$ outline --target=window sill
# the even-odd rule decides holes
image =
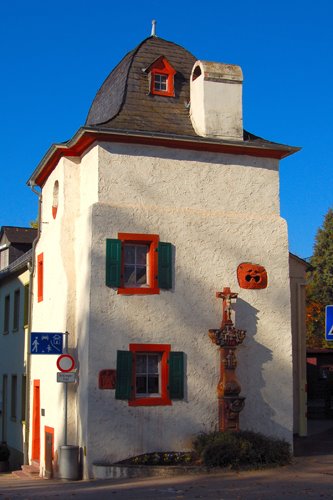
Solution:
[[[118,288],[118,294],[127,295],[148,295],[157,294],[161,293],[159,288],[143,288],[135,287],[133,288]]]
[[[172,401],[167,397],[154,397],[150,398],[140,398],[133,400],[128,401],[129,406],[163,406],[172,405]]]

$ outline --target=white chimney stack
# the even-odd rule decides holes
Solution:
[[[196,61],[192,70],[190,83],[191,101],[190,114],[193,127],[198,135],[206,137],[234,140],[243,140],[242,97],[242,87],[243,75],[240,66],[203,61]]]

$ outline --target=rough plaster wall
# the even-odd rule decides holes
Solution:
[[[176,151],[165,148],[154,148],[147,146],[104,144],[99,148],[99,201],[121,205],[134,204],[148,210],[155,206],[170,208],[188,208],[213,211],[224,210],[237,213],[239,217],[249,213],[263,215],[279,214],[279,194],[278,161],[270,159],[186,151]]]
[[[41,235],[36,250],[36,255],[44,252],[44,297],[42,302],[37,302],[37,271],[34,276],[34,293],[32,331],[39,332],[69,332],[69,352],[74,354],[75,342],[74,330],[75,320],[75,282],[74,249],[73,245],[74,235],[74,221],[78,211],[78,160],[62,159],[49,178],[43,189],[43,197]],[[33,392],[33,380],[37,379],[41,380],[40,394],[41,408],[45,410],[45,416],[41,416],[41,464],[43,469],[44,453],[44,425],[55,428],[55,449],[63,443],[64,405],[64,385],[56,382],[57,369],[56,365],[57,355],[31,355],[31,362],[32,369],[31,378],[31,396]],[[73,383],[68,386],[68,443],[74,442],[76,438],[76,412],[75,397],[76,387]],[[57,179],[59,183],[58,210],[55,220],[52,216],[53,188]]]
[[[76,259],[75,266],[77,270],[77,300],[76,304],[77,318],[76,324],[77,340],[77,348],[79,380],[77,399],[78,404],[77,427],[77,438],[76,443],[87,450],[89,460],[89,455],[90,449],[88,445],[89,437],[89,430],[87,425],[89,408],[87,398],[90,374],[89,356],[90,336],[89,338],[90,324],[90,303],[91,269],[90,265],[91,253],[91,217],[90,210],[88,209],[76,220]],[[85,460],[84,468],[87,462]]]
[[[114,146],[110,155],[105,149],[99,148],[100,200],[109,202],[96,204],[93,208],[92,267],[91,295],[89,407],[90,461],[119,459],[142,452],[172,449],[187,449],[195,432],[215,429],[217,422],[216,387],[219,375],[218,350],[208,339],[207,330],[219,326],[221,319],[221,302],[215,298],[215,292],[227,286],[240,293],[237,305],[237,325],[248,330],[248,336],[239,354],[239,378],[247,401],[241,419],[241,426],[292,440],[292,387],[290,317],[287,234],[285,222],[279,217],[277,162],[246,157],[233,157],[185,152],[172,153],[163,149],[141,148],[141,155],[136,147]],[[114,400],[114,391],[101,391],[96,387],[99,370],[116,367],[116,349],[127,349],[130,342],[155,343],[170,343],[172,349],[186,352],[186,393],[184,401],[175,401],[171,407],[128,407],[127,402]],[[158,233],[162,241],[170,241],[174,246],[174,289],[154,296],[121,296],[105,286],[105,238],[117,237],[117,232]],[[251,261],[265,266],[268,272],[268,288],[264,290],[239,290],[236,275],[237,264],[244,261]]]

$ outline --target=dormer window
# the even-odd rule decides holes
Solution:
[[[154,92],[165,92],[168,90],[167,85],[168,83],[168,79],[167,75],[160,74],[156,74],[154,75],[153,88]]]
[[[174,76],[177,72],[175,70],[164,56],[161,56],[153,62],[145,71],[149,77],[149,93],[153,95],[169,96],[173,97],[175,95],[174,90]]]

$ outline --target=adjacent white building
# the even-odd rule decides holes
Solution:
[[[77,382],[68,386],[68,443],[82,447],[84,477],[91,477],[93,463],[110,463],[145,452],[188,450],[196,433],[216,429],[218,418],[216,388],[219,378],[219,352],[207,336],[209,328],[218,328],[221,320],[221,304],[214,294],[227,286],[239,294],[235,312],[237,327],[247,330],[247,338],[239,349],[237,374],[247,401],[241,416],[241,427],[292,441],[293,422],[292,352],[287,227],[280,215],[279,196],[279,161],[298,149],[270,142],[243,131],[242,104],[242,71],[238,66],[196,60],[186,49],[152,35],[127,55],[109,75],[94,99],[85,125],[65,144],[53,145],[32,174],[29,184],[41,187],[40,235],[36,248],[32,326],[32,332],[68,332],[69,352],[76,360]],[[45,441],[50,440],[54,463],[57,449],[65,441],[64,384],[57,382],[57,355],[31,355],[31,409],[30,458],[40,462],[41,472],[45,472]],[[241,263],[253,263],[264,267],[267,273],[267,287],[243,288],[237,276],[237,270]]]
[[[30,279],[29,266],[32,260],[32,244],[37,232],[31,228],[4,226],[0,228],[0,379],[0,442],[7,442],[11,453],[10,462],[12,467],[17,467],[24,463],[24,456],[27,456],[28,438],[28,430],[26,426],[26,390],[27,368],[27,348],[29,309],[29,289]]]

